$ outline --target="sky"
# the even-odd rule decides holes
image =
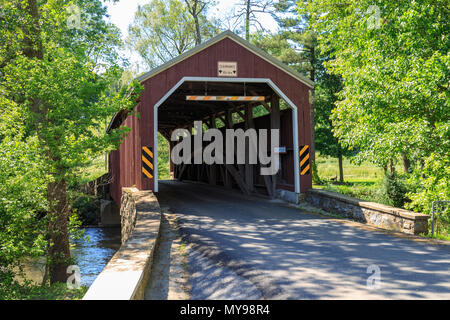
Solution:
[[[144,5],[152,0],[121,0],[114,4],[109,2],[105,3],[108,7],[108,12],[111,22],[115,24],[122,32],[122,37],[125,39],[128,33],[128,26],[133,21],[135,12],[136,12],[138,5]],[[241,0],[216,0],[217,5],[210,10],[209,15],[218,18],[223,18],[226,13],[231,11],[233,7]],[[261,16],[260,22],[266,29],[274,32],[277,28],[277,24],[270,15]],[[136,53],[128,51],[123,53],[130,59],[131,65],[139,65],[138,73],[146,70],[142,70],[143,67],[139,57]]]

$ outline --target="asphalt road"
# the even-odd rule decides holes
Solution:
[[[169,207],[178,216],[180,234],[188,249],[188,268],[192,299],[450,299],[450,246],[417,242],[381,232],[372,231],[305,212],[281,202],[258,198],[250,198],[235,192],[200,184],[165,181],[160,183],[159,199],[161,206]]]

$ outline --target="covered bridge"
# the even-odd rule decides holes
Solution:
[[[120,203],[122,187],[136,186],[139,190],[152,190],[158,193],[158,131],[170,142],[171,133],[178,128],[192,129],[194,121],[202,120],[209,128],[230,129],[235,128],[280,129],[280,159],[281,167],[278,173],[271,176],[260,176],[259,164],[227,165],[186,164],[178,165],[170,164],[171,177],[182,180],[195,180],[226,187],[239,189],[246,194],[262,193],[294,200],[313,185],[309,161],[309,148],[311,137],[309,91],[314,87],[311,81],[230,31],[227,31],[137,78],[145,88],[136,107],[139,116],[118,112],[110,122],[108,130],[124,125],[132,129],[118,150],[111,152],[109,158],[109,171],[111,178],[110,194],[116,203]],[[267,111],[267,115],[254,118],[253,108],[263,106]],[[288,107],[280,110],[280,99],[284,101],[281,105]]]

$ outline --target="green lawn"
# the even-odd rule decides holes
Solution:
[[[379,200],[376,195],[384,175],[383,170],[370,163],[363,163],[360,165],[352,164],[348,158],[344,158],[343,161],[344,183],[339,183],[339,173],[338,158],[324,157],[317,153],[316,154],[316,162],[319,176],[323,183],[319,185],[314,184],[314,188],[318,188],[336,192],[370,201],[375,201]]]
[[[108,172],[107,166],[106,168],[105,165],[105,157],[104,155],[94,159],[93,159],[89,165],[80,170],[79,179],[79,185],[83,185],[98,178]]]
[[[338,161],[336,158],[323,157],[318,152],[316,155],[316,162],[319,176],[323,183],[313,185],[314,188],[322,189],[339,193],[358,198],[363,200],[392,205],[386,197],[384,193],[383,181],[384,175],[383,169],[379,168],[372,164],[367,162],[360,165],[352,164],[349,159],[343,159],[344,183],[338,183],[339,172]],[[443,221],[444,225],[441,230],[441,234],[437,238],[443,240],[450,240],[450,233],[449,226]],[[402,172],[402,167],[398,164],[395,171]]]
[[[352,164],[348,158],[343,158],[343,163],[344,181],[349,182],[362,182],[364,183],[377,181],[383,178],[383,170],[370,163],[364,163],[360,165]],[[339,171],[338,160],[337,158],[325,157],[322,156],[318,153],[316,153],[316,162],[320,178],[324,180],[329,180],[333,178],[339,179]]]
[[[170,178],[170,173],[169,158],[170,154],[169,149],[169,143],[162,135],[158,133],[158,176],[160,180],[169,180]]]

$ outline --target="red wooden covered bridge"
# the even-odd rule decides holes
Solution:
[[[118,150],[111,152],[109,158],[109,171],[111,178],[110,194],[116,203],[120,203],[122,187],[136,186],[139,190],[152,190],[158,193],[158,132],[170,141],[172,132],[178,128],[192,129],[194,121],[203,121],[208,127],[223,130],[227,128],[280,129],[280,171],[272,176],[260,176],[259,164],[229,165],[184,164],[178,165],[170,164],[171,175],[174,179],[203,181],[210,184],[239,189],[246,194],[265,193],[272,197],[281,196],[295,199],[313,185],[309,163],[309,148],[311,137],[309,91],[314,87],[311,81],[230,31],[227,31],[137,78],[145,88],[136,108],[139,116],[122,111],[116,114],[110,122],[108,130],[124,125],[132,129]],[[259,106],[267,111],[266,115],[255,118],[253,110]]]

